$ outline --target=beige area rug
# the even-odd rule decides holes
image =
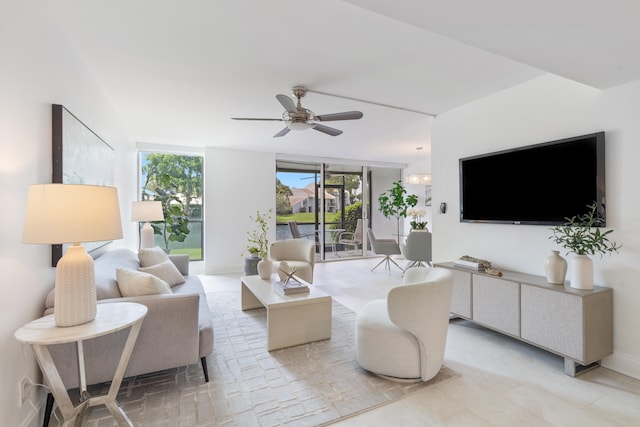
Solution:
[[[228,286],[225,290],[208,292],[207,296],[214,319],[215,331],[214,353],[208,358],[210,382],[204,383],[200,366],[196,365],[167,371],[157,374],[126,379],[123,383],[118,399],[135,426],[275,426],[279,425],[306,426],[324,425],[380,406],[407,396],[434,384],[460,375],[445,366],[436,377],[427,383],[403,383],[382,379],[360,368],[356,362],[353,347],[355,313],[333,301],[332,339],[270,352],[266,351],[266,309],[260,309],[243,312],[240,308],[240,284],[236,287]],[[89,415],[86,426],[106,426],[113,420],[103,407],[98,407]]]

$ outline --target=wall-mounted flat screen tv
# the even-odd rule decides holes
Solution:
[[[473,222],[554,225],[565,223],[566,218],[587,213],[587,206],[597,202],[604,218],[605,186],[605,132],[591,134],[459,159],[460,189],[460,222]]]

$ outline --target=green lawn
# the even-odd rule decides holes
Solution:
[[[202,259],[202,252],[201,248],[182,248],[178,249],[171,249],[171,254],[188,254],[191,261],[192,260],[198,260]]]
[[[287,214],[286,215],[280,214],[276,215],[276,222],[279,224],[283,223],[284,225],[290,221],[295,221],[299,223],[315,223],[315,214],[312,212],[307,212],[303,213]],[[325,222],[329,223],[334,221],[339,215],[339,213],[325,213]]]

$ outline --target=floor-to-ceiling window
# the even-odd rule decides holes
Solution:
[[[154,229],[154,243],[158,246],[173,254],[179,253],[188,254],[191,260],[203,260],[203,157],[199,155],[183,154],[171,154],[148,151],[139,151],[140,188],[139,200],[154,200],[162,202],[164,217],[164,221],[156,221],[151,223]]]

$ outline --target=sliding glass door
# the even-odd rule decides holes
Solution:
[[[296,238],[306,238],[315,240],[318,260],[325,260],[363,256],[363,236],[362,230],[366,229],[363,214],[370,204],[370,196],[366,190],[366,166],[284,161],[278,160],[276,174],[277,239]]]

